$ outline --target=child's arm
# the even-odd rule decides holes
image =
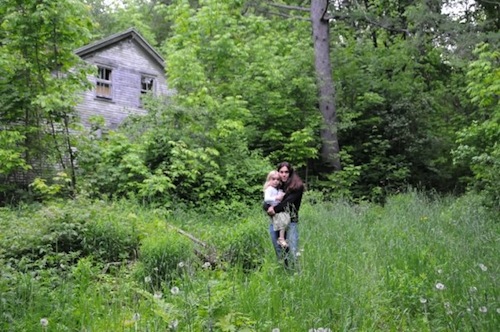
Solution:
[[[273,194],[273,189],[272,187],[268,187],[264,192],[264,202],[270,204],[274,201],[276,196],[274,195]]]

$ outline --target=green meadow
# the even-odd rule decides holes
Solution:
[[[285,268],[275,257],[267,231],[267,219],[258,206],[246,207],[233,203],[226,207],[208,207],[204,210],[148,208],[130,201],[89,201],[84,199],[27,205],[0,209],[0,331],[8,331],[323,331],[497,331],[500,327],[499,248],[500,230],[498,217],[482,207],[479,200],[473,194],[458,198],[433,197],[415,192],[390,197],[384,206],[366,203],[354,205],[342,201],[324,202],[318,193],[307,192],[300,213],[300,255],[294,268]]]

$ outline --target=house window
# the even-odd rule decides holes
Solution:
[[[154,91],[154,85],[155,81],[154,77],[143,75],[141,77],[141,95],[143,95]]]
[[[102,67],[98,67],[98,74],[96,80],[96,96],[100,98],[111,99],[112,99],[112,70],[109,68]]]

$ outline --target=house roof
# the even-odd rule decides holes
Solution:
[[[114,34],[102,39],[82,47],[78,48],[75,52],[79,57],[84,57],[95,52],[113,45],[124,40],[131,39],[135,41],[162,67],[164,67],[164,60],[162,56],[140,35],[138,31],[133,28],[130,28],[125,31]]]

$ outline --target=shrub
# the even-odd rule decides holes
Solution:
[[[143,278],[150,277],[153,284],[158,286],[163,282],[169,282],[177,277],[181,276],[183,266],[179,266],[181,262],[186,265],[195,259],[193,243],[189,239],[185,238],[178,234],[173,232],[161,233],[145,238],[141,244],[139,252],[139,265],[136,271],[138,277]]]
[[[253,222],[249,220],[244,220],[227,227],[227,226],[220,230],[219,234],[219,238],[216,245],[220,253],[222,260],[232,265],[236,265],[240,266],[245,270],[251,270],[257,268],[263,264],[264,253],[267,245],[265,237],[266,235],[265,226],[259,222]],[[260,222],[262,219],[258,219]]]
[[[139,234],[136,232],[134,223],[131,224],[126,220],[113,219],[109,216],[104,216],[104,219],[94,219],[89,221],[84,234],[83,244],[84,254],[88,255],[92,255],[95,259],[106,262],[112,262],[119,261],[133,257],[139,245]]]

